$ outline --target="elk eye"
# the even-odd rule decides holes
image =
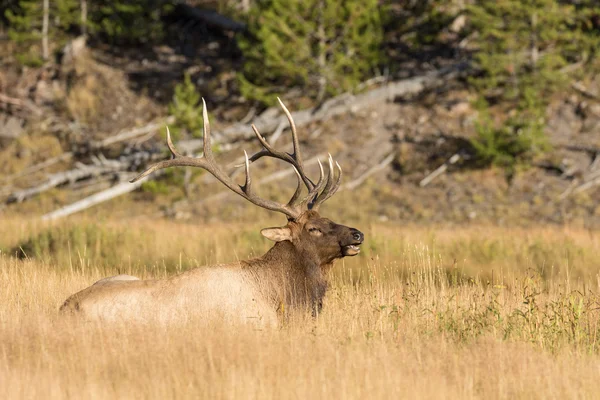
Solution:
[[[322,233],[320,229],[315,227],[311,227],[313,228],[309,228],[309,233],[317,235],[321,235]]]

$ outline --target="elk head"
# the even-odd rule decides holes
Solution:
[[[328,173],[326,178],[321,161],[318,162],[320,175],[316,183],[309,178],[305,172],[296,129],[292,116],[281,100],[278,100],[289,122],[292,134],[293,152],[289,153],[274,149],[259,132],[255,125],[251,126],[263,149],[250,157],[245,152],[245,184],[239,185],[216,164],[211,148],[211,133],[204,98],[203,101],[203,156],[199,158],[185,156],[176,151],[167,128],[167,143],[173,159],[159,162],[151,166],[130,182],[134,182],[160,169],[176,166],[189,166],[205,169],[232,191],[259,207],[285,214],[289,220],[285,227],[263,229],[261,233],[267,238],[276,242],[289,242],[302,254],[310,254],[321,265],[331,263],[334,259],[359,254],[360,246],[364,239],[364,235],[356,229],[337,224],[326,218],[322,218],[318,212],[319,206],[333,195],[340,186],[342,170],[338,163],[334,163],[330,154],[328,161]],[[279,159],[291,165],[296,173],[298,182],[296,190],[289,201],[285,204],[266,199],[259,198],[253,191],[250,164],[265,156]],[[304,186],[307,190],[307,195],[301,197]]]
[[[260,231],[264,237],[276,242],[289,241],[297,248],[298,253],[315,257],[313,261],[319,265],[329,264],[335,259],[358,254],[360,250],[359,246],[364,241],[364,235],[357,229],[338,224],[326,218],[321,217],[317,211],[308,210],[299,217],[288,221],[285,227],[267,228]]]

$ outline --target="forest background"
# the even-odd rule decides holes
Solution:
[[[142,0],[99,2],[83,0],[2,0],[0,18],[0,169],[3,175],[0,190],[3,211],[45,214],[117,187],[148,162],[163,156],[165,124],[188,153],[197,154],[201,141],[201,96],[206,100],[222,156],[235,166],[243,149],[254,150],[249,124],[254,122],[268,139],[290,141],[275,99],[279,96],[292,111],[301,112],[301,139],[310,156],[332,151],[344,168],[348,184],[362,201],[361,214],[387,221],[517,224],[548,223],[596,227],[600,221],[600,209],[597,205],[600,110],[597,51],[600,40],[598,2],[593,0],[553,1],[363,1],[359,0],[181,1]],[[167,216],[230,219],[244,218],[234,198],[232,207],[203,199],[209,180],[197,173],[174,171],[146,183],[132,195],[114,198],[127,213],[158,211]],[[268,195],[276,197],[288,180],[279,178]],[[94,207],[94,213],[116,209],[110,203]],[[266,176],[276,167],[266,164],[257,172]]]

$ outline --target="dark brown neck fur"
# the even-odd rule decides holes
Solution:
[[[263,292],[278,307],[283,303],[286,307],[299,308],[310,308],[314,315],[321,310],[322,304],[328,285],[327,274],[333,263],[322,264],[308,252],[298,248],[288,241],[284,241],[275,244],[266,254],[259,258],[241,262],[249,270]]]

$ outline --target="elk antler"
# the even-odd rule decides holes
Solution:
[[[329,170],[328,174],[327,183],[325,187],[321,193],[317,197],[314,201],[309,204],[309,208],[317,210],[321,204],[334,195],[339,188],[341,183],[342,174],[342,170],[340,165],[336,161],[335,163],[339,172],[337,178],[334,182],[334,177],[333,160],[331,154],[329,154]]]
[[[316,185],[307,176],[305,172],[299,144],[298,136],[295,124],[292,116],[287,108],[279,98],[277,99],[289,122],[292,135],[293,151],[291,154],[286,152],[275,150],[265,139],[259,132],[254,123],[251,126],[256,136],[264,148],[250,157],[248,161],[253,162],[265,156],[276,158],[292,164],[307,188],[308,194],[303,200],[296,204],[297,197],[293,197],[289,204],[298,206],[299,208],[318,209],[319,205],[332,196],[340,185],[342,173],[341,166],[336,162],[339,173],[334,185],[333,181],[334,177],[333,162],[331,155],[329,155],[329,169],[327,181],[323,181],[323,169],[319,160],[320,174],[319,180]],[[324,190],[323,185],[326,185]],[[323,190],[319,195],[322,188]]]
[[[302,180],[310,192],[316,185],[308,178],[304,172],[304,168],[302,156],[300,150],[298,137],[296,127],[290,112],[279,98],[277,99],[285,114],[289,122],[292,135],[293,153],[282,152],[274,149],[259,132],[255,125],[253,123],[251,126],[256,136],[264,148],[260,151],[249,158],[250,162],[256,161],[264,156],[267,156],[280,159],[293,165],[300,174]]]
[[[311,181],[305,173],[295,125],[291,115],[282,102],[278,99],[289,121],[292,132],[294,150],[292,154],[278,151],[272,148],[252,124],[252,128],[264,149],[250,157],[245,152],[245,167],[246,177],[244,185],[239,185],[216,164],[211,147],[211,133],[205,102],[202,98],[203,110],[203,155],[199,158],[184,156],[176,150],[171,140],[170,133],[167,127],[167,144],[173,159],[157,162],[129,182],[133,183],[160,169],[176,166],[188,166],[201,168],[206,170],[232,191],[258,206],[266,209],[283,213],[291,219],[296,219],[307,209],[317,209],[319,205],[332,196],[339,187],[342,174],[341,167],[336,162],[339,172],[337,178],[334,183],[333,159],[329,154],[329,171],[326,181],[324,177],[324,173],[322,165],[319,160],[320,176],[316,184]],[[252,181],[250,171],[250,163],[264,156],[277,158],[291,164],[298,178],[298,185],[292,197],[287,204],[283,204],[256,196],[252,189]],[[299,202],[303,182],[309,193]]]

